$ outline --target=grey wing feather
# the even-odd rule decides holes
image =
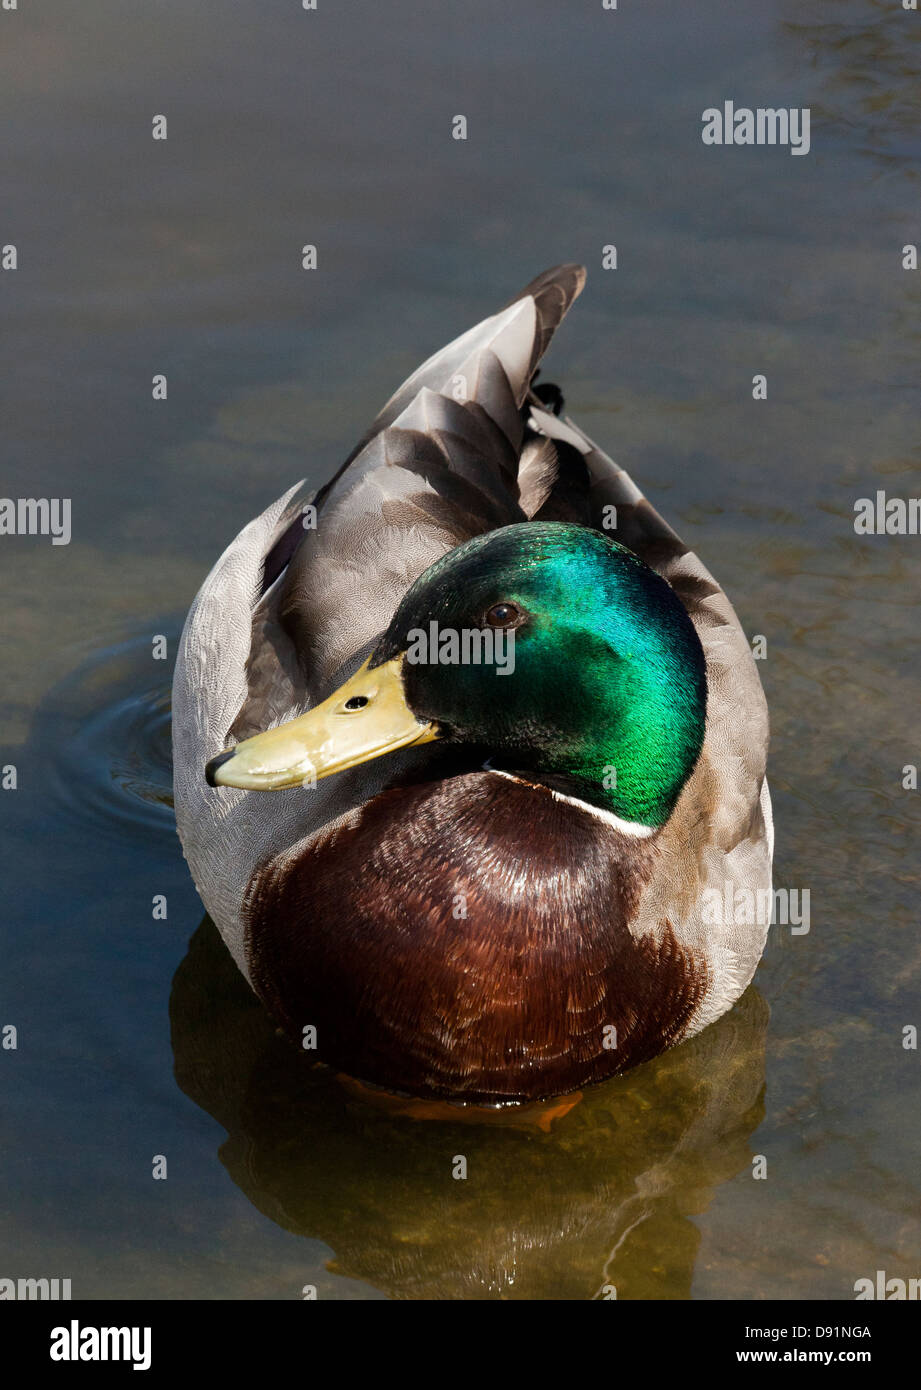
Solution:
[[[372,426],[372,434],[392,423],[424,386],[447,397],[458,387],[457,378],[467,378],[467,398],[477,398],[478,362],[490,351],[501,361],[512,388],[516,416],[526,396],[535,371],[562,319],[584,287],[586,271],[580,265],[565,264],[546,271],[532,281],[495,315],[472,328],[427,359],[403,384],[385,405]],[[521,427],[507,411],[503,417],[512,437]]]

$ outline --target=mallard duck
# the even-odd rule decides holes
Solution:
[[[767,938],[765,915],[716,910],[742,895],[770,895],[773,829],[766,775],[767,706],[747,639],[724,592],[627,477],[562,410],[561,392],[534,379],[551,337],[584,284],[584,269],[566,264],[543,273],[503,308],[426,360],[395,393],[336,476],[315,493],[298,483],[242,530],[208,575],[188,614],[177,659],[173,700],[175,800],[179,833],[199,894],[243,974],[281,1028],[313,1057],[364,1083],[398,1093],[494,1106],[567,1094],[633,1067],[698,1032],[729,1009],[751,980]]]

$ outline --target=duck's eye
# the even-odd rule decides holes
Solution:
[[[485,621],[488,626],[496,628],[508,628],[516,626],[523,618],[522,611],[513,603],[502,601],[492,606],[485,615]]]
[[[360,709],[364,707],[368,704],[368,698],[364,696],[356,696],[348,698],[343,707],[346,711],[352,711]]]

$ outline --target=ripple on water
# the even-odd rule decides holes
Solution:
[[[153,660],[150,631],[97,651],[51,693],[40,717],[52,727],[38,732],[40,739],[50,738],[44,746],[53,748],[51,775],[55,797],[72,821],[87,822],[117,837],[173,832],[171,730],[171,661]],[[175,650],[175,631],[160,627],[155,630],[166,633],[170,654]]]

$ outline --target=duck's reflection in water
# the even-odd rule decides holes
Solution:
[[[395,1299],[586,1299],[590,1297],[689,1298],[699,1234],[690,1217],[707,1209],[716,1187],[750,1165],[750,1139],[762,1115],[767,1005],[751,987],[733,1010],[697,1038],[624,1076],[563,1102],[494,1114],[389,1099],[346,1083],[280,1037],[234,965],[207,917],[196,932],[173,983],[171,1014],[176,1076],[181,1088],[229,1132],[219,1154],[231,1177],[257,1208],[288,1231],[322,1240],[335,1251],[331,1270],[366,1282]]]

